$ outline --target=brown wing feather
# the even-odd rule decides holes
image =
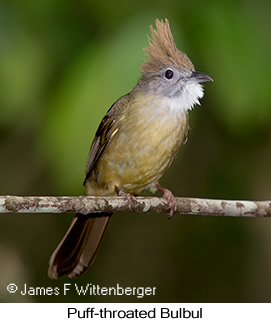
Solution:
[[[88,155],[85,174],[86,173],[84,184],[90,175],[98,160],[109,143],[112,135],[118,127],[118,122],[115,118],[115,115],[119,115],[120,111],[125,108],[129,99],[129,93],[116,101],[110,108],[107,113],[102,120],[95,135],[95,137],[93,141]]]

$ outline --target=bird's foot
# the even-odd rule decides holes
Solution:
[[[161,184],[156,184],[156,186],[155,187],[163,192],[163,198],[166,198],[168,202],[170,208],[169,215],[169,219],[171,218],[173,214],[177,211],[177,203],[175,198],[172,192],[166,188],[160,185]]]
[[[121,190],[116,186],[115,185],[115,190],[118,195],[118,196],[123,197],[127,200],[128,204],[128,207],[131,212],[132,209],[132,201],[137,201],[134,195],[127,193]]]

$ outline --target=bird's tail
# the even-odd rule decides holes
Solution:
[[[110,218],[112,214],[108,213],[100,213],[99,215],[95,214],[83,215],[77,213],[68,230],[52,255],[49,262],[48,276],[52,279],[57,279],[66,275],[71,278],[76,278],[84,273],[93,261],[101,241]]]

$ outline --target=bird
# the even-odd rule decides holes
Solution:
[[[155,23],[156,28],[150,27],[151,37],[148,37],[148,47],[144,49],[146,57],[140,67],[141,75],[135,86],[125,95],[121,97],[112,105],[103,118],[97,130],[89,152],[86,165],[84,185],[85,195],[90,196],[125,196],[129,203],[144,190],[148,190],[153,193],[158,189],[162,191],[168,202],[171,216],[176,210],[176,202],[173,193],[159,184],[159,180],[173,162],[178,152],[188,139],[189,127],[189,111],[196,105],[200,105],[199,101],[204,94],[202,82],[213,81],[211,77],[204,73],[196,71],[188,56],[177,48],[170,27],[168,19],[160,20],[156,18]],[[67,276],[71,278],[79,277],[87,270],[94,259],[112,214],[103,212],[98,214],[76,214],[67,232],[51,256],[49,263],[48,276],[53,279]]]

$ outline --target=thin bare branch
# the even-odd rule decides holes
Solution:
[[[85,214],[94,213],[105,212],[119,212],[123,213],[136,212],[140,213],[149,212],[166,213],[170,210],[166,199],[154,197],[137,197],[136,201],[132,200],[130,207],[126,198],[120,197],[98,197],[74,196],[76,197],[61,196],[57,197],[53,196],[8,196],[0,196],[0,213],[80,213]],[[271,217],[271,201],[220,200],[216,199],[190,198],[176,198],[177,206],[177,214],[205,215],[214,216],[254,217]]]

